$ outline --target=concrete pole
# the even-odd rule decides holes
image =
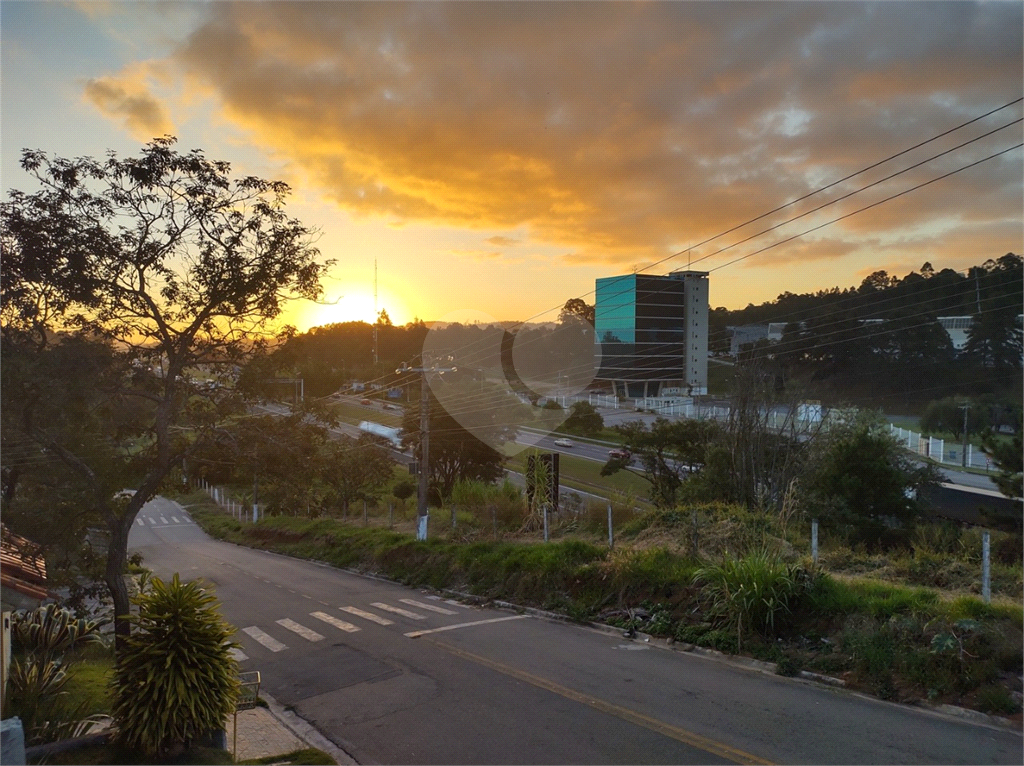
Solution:
[[[964,412],[963,429],[963,440],[961,462],[962,460],[962,467],[967,467],[968,431],[968,412],[970,408],[969,403],[961,406]]]
[[[982,532],[983,559],[982,564],[982,593],[985,603],[991,603],[990,557],[990,534],[988,530]]]
[[[543,507],[543,523],[544,541],[549,542],[548,510],[548,504],[544,502]]]
[[[608,532],[609,548],[613,550],[614,544],[613,528],[612,511],[612,504],[608,502],[607,506],[608,522]]]
[[[812,519],[811,539],[812,551],[812,562],[817,565],[818,559],[818,523],[817,519]]]
[[[417,527],[417,540],[425,540],[427,536],[427,529],[428,507],[427,501],[428,483],[429,449],[429,392],[426,369],[422,369],[421,374],[420,453],[418,484]]]

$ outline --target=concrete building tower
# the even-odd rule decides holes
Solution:
[[[709,303],[708,272],[683,270],[664,276],[632,274],[596,280],[595,303],[595,329],[601,355],[601,365],[598,379],[609,383],[617,396],[629,398],[707,394],[708,309]]]

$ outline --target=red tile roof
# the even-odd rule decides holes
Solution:
[[[46,587],[47,578],[45,561],[39,545],[10,531],[5,525],[0,525],[0,585],[41,601],[49,596]]]

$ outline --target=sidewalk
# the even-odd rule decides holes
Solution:
[[[307,748],[316,748],[326,753],[343,766],[354,766],[356,761],[295,714],[285,710],[280,704],[264,692],[259,695],[268,703],[268,708],[258,707],[238,712],[237,720],[237,742],[238,752],[234,755],[237,761],[276,756]],[[234,735],[232,719],[226,723],[227,746],[230,752],[234,746]]]

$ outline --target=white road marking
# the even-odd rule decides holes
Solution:
[[[485,624],[495,623],[513,620],[524,619],[529,615],[516,615],[507,617],[489,619],[447,626],[435,629],[410,632],[404,634],[406,637],[417,638],[423,635]]]
[[[394,613],[413,619],[420,620],[425,619],[425,616],[406,610],[388,605],[380,602],[374,602],[370,605],[385,611]]]
[[[232,647],[229,651],[229,653],[236,661],[241,662],[246,660],[249,658],[246,654],[236,647]]]
[[[171,518],[172,522],[177,523],[179,523],[179,521],[175,516],[171,516]]]
[[[249,626],[241,630],[272,652],[277,652],[287,648],[285,644],[281,643],[259,628],[255,626]]]
[[[392,621],[373,613],[362,610],[355,607],[347,606],[349,607],[340,607],[341,610],[346,612],[363,618],[384,626],[393,625]]]
[[[304,638],[312,642],[323,640],[324,636],[290,619],[286,618],[275,621],[281,626],[294,632]]]
[[[350,623],[341,620],[321,611],[310,613],[314,617],[347,632],[357,632],[361,630],[360,628]]]
[[[144,526],[144,522],[142,518],[140,518],[136,520],[138,524]]]
[[[151,525],[155,525],[157,523],[155,519],[156,518],[150,517],[147,519]]]
[[[166,525],[168,523],[166,519],[165,518],[161,516],[160,519],[161,523]]]
[[[398,599],[403,603],[422,609],[437,613],[448,615],[453,615],[458,613],[455,611],[432,605],[416,601],[412,599]]]
[[[444,602],[445,603],[465,609],[469,609],[473,607],[462,603],[452,599],[445,599]]]

